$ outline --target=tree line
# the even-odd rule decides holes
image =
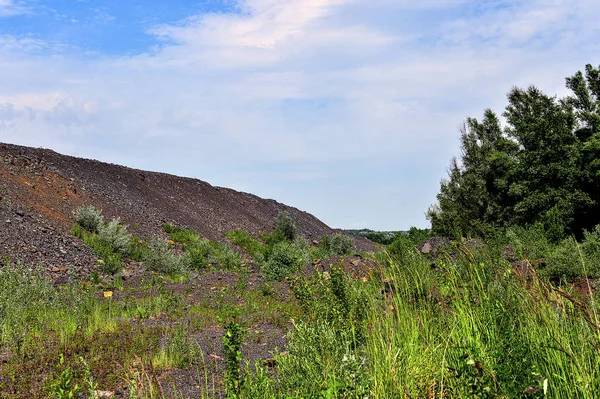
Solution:
[[[502,114],[504,124],[493,110],[486,109],[482,119],[467,118],[460,131],[461,155],[451,161],[447,179],[442,180],[436,203],[426,212],[434,234],[450,237],[485,236],[495,231],[511,226],[541,226],[550,238],[557,241],[568,235],[580,236],[600,223],[600,70],[588,64],[583,72],[579,71],[565,81],[570,94],[563,98],[547,95],[533,85],[527,88],[513,88],[508,94],[508,104]]]

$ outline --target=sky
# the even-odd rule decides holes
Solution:
[[[429,226],[425,213],[434,200],[452,157],[459,155],[459,127],[468,116],[480,118],[487,107],[501,114],[506,104],[506,95],[512,87],[534,85],[551,95],[565,96],[564,79],[589,64],[600,65],[600,2],[596,0],[209,0],[0,0],[0,142],[48,148],[65,154],[202,179],[210,183],[271,198],[314,214],[332,227],[395,230]]]

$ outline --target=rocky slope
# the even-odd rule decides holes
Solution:
[[[67,269],[76,274],[84,273],[96,259],[92,252],[69,234],[73,224],[75,209],[84,204],[91,204],[103,210],[105,218],[120,217],[123,223],[129,225],[129,231],[145,238],[161,233],[163,223],[167,222],[192,228],[207,239],[223,241],[225,232],[238,228],[253,233],[270,230],[273,218],[281,211],[287,211],[297,223],[300,233],[312,240],[335,231],[310,214],[274,201],[226,188],[213,186],[201,180],[139,170],[92,160],[62,155],[53,151],[0,143],[0,255],[13,259],[21,259],[27,264],[42,264],[50,271],[63,271]],[[368,250],[374,247],[367,239],[356,242],[359,248]]]

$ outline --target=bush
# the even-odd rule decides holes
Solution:
[[[97,232],[99,227],[103,222],[102,212],[93,206],[89,205],[78,208],[76,218],[77,223],[84,229],[88,231],[93,233]]]
[[[600,277],[600,225],[597,225],[592,232],[584,231],[584,240],[582,244],[582,249],[585,256],[586,262],[586,270],[589,276],[596,278]]]
[[[230,270],[234,270],[238,268],[242,262],[242,258],[240,254],[235,251],[230,245],[217,242],[209,242],[210,248],[209,259],[209,263],[218,265],[226,269]]]
[[[295,239],[297,235],[297,228],[291,216],[286,212],[279,212],[274,222],[274,226],[275,234],[280,237],[289,241],[291,241]]]
[[[101,223],[98,227],[98,241],[102,244],[111,247],[114,252],[127,256],[130,253],[132,237],[127,231],[125,226],[120,225],[119,218],[113,219],[107,223]]]
[[[325,253],[329,256],[338,256],[345,255],[351,253],[355,251],[355,242],[352,237],[340,234],[336,234],[332,236],[324,236],[321,240],[319,247],[321,247]]]
[[[171,275],[185,272],[188,268],[189,262],[189,258],[181,254],[176,254],[165,241],[155,236],[151,241],[148,252],[145,254],[144,263],[147,269],[161,273]]]
[[[262,267],[262,272],[268,280],[275,280],[280,281],[298,270],[302,266],[310,260],[308,243],[303,238],[298,238],[291,242],[285,241],[275,244],[273,247],[268,260]]]

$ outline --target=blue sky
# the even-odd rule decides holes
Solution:
[[[139,168],[190,176],[283,202],[315,214],[331,226],[348,228],[399,229],[428,225],[423,213],[432,204],[451,157],[459,154],[458,129],[467,116],[480,117],[486,107],[502,112],[509,88],[533,84],[552,94],[565,95],[564,79],[589,63],[600,64],[600,3],[596,0],[418,0],[166,0],[0,0],[0,141],[47,148],[72,155],[93,158]]]

